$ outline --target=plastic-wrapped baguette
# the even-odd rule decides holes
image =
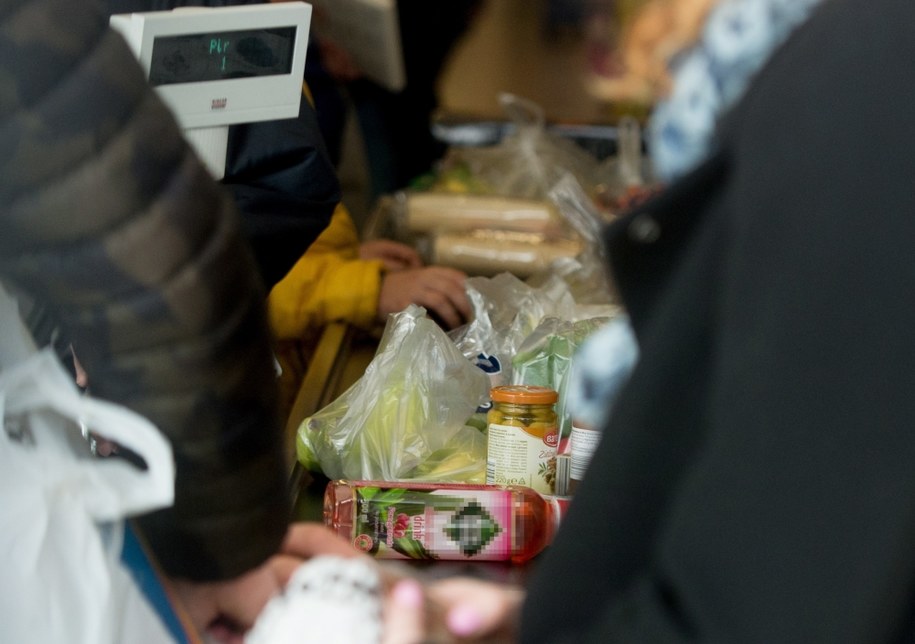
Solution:
[[[498,196],[457,194],[428,192],[408,194],[406,198],[405,221],[406,228],[414,233],[457,232],[479,229],[495,229],[538,234],[553,238],[561,233],[560,217],[550,202]]]
[[[467,233],[439,233],[432,238],[432,263],[457,268],[473,275],[492,275],[505,271],[510,272],[519,277],[525,278],[547,267],[556,259],[575,256],[583,250],[581,242],[565,239],[548,240],[539,235],[511,233],[488,230],[480,230]]]

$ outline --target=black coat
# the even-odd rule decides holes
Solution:
[[[911,641],[915,563],[915,193],[915,4],[908,0],[826,0],[814,17],[773,56],[737,107],[721,122],[716,153],[700,168],[609,229],[605,235],[614,271],[640,343],[641,356],[555,543],[538,566],[523,615],[524,642],[635,642],[818,643]]]

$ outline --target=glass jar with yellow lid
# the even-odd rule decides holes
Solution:
[[[487,415],[487,454],[486,483],[493,484],[524,485],[544,494],[553,494],[555,490],[556,460],[558,437],[558,424],[555,410],[558,394],[555,390],[545,387],[530,385],[505,385],[492,388],[491,393],[492,406]]]

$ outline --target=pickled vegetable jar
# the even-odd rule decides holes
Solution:
[[[556,459],[558,439],[558,423],[554,406],[558,398],[558,392],[549,388],[530,385],[507,385],[495,387],[491,390],[492,407],[487,414],[487,484],[520,485],[529,487],[543,494],[555,493]]]

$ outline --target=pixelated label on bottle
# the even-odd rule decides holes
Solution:
[[[365,487],[357,490],[356,500],[357,506],[354,546],[379,558],[507,560],[511,557],[512,493],[506,490],[439,490],[419,491],[400,488],[381,488]]]
[[[555,429],[546,433],[542,438],[515,426],[496,424],[490,424],[488,428],[487,451],[487,484],[521,485],[529,487],[542,494],[553,494],[555,490],[557,441],[558,434]]]

